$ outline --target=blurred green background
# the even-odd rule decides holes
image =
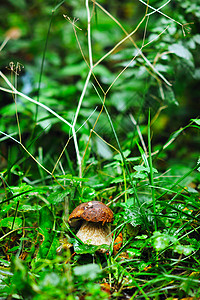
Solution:
[[[117,80],[107,95],[105,103],[112,120],[123,150],[129,149],[136,157],[139,151],[135,145],[139,135],[133,122],[133,117],[139,126],[145,141],[147,140],[147,127],[149,107],[151,111],[151,117],[154,121],[152,125],[152,141],[153,151],[162,148],[172,133],[188,125],[191,119],[198,118],[200,110],[199,91],[200,70],[199,65],[200,36],[199,31],[200,17],[198,1],[179,0],[170,2],[160,10],[169,17],[149,9],[149,17],[142,22],[132,37],[139,48],[146,44],[142,52],[154,66],[173,86],[168,85],[156,75],[139,54],[133,62]],[[0,29],[1,43],[9,40],[0,52],[0,66],[2,71],[21,92],[45,104],[71,123],[88,73],[88,68],[80,52],[71,22],[76,19],[76,31],[83,53],[88,61],[87,30],[87,19],[84,1],[41,1],[9,0],[0,4]],[[17,97],[17,107],[22,138],[22,142],[31,154],[39,160],[47,169],[52,170],[68,138],[71,134],[69,127],[44,110],[22,98]],[[98,7],[90,3],[92,15],[91,25],[92,46],[94,63],[115,46],[125,35],[120,27]],[[180,135],[176,143],[172,144],[157,162],[159,169],[164,170],[177,163],[192,166],[198,157],[199,145],[199,134],[196,128],[189,128]],[[119,73],[138,51],[128,39],[94,69],[94,73],[105,92]],[[78,117],[76,130],[92,115],[84,126],[78,132],[79,147],[83,156],[89,135],[100,110],[102,103],[95,90],[95,87],[103,99],[103,94],[93,78],[89,85]],[[118,20],[128,33],[134,30],[145,15],[146,7],[141,1],[111,1],[99,2],[112,16]],[[7,166],[19,165],[31,179],[39,177],[38,168],[30,156],[12,140],[1,134],[0,150],[1,154],[1,171]],[[12,95],[1,91],[0,96],[0,130],[19,140],[15,105]],[[91,163],[94,156],[99,163],[112,158],[116,152],[93,133],[88,150],[87,163]],[[104,110],[95,128],[98,135],[108,143],[117,148],[116,141]],[[71,139],[61,161],[65,172],[77,174],[76,157],[73,142]],[[165,1],[152,0],[149,4],[156,9],[164,5]],[[0,86],[7,87],[1,77]],[[14,176],[10,179],[13,185]]]

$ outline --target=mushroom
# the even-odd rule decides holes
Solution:
[[[113,214],[112,210],[100,201],[88,201],[90,202],[83,203],[76,207],[70,215],[68,221],[72,227],[76,227],[82,222],[81,226],[76,235],[79,239],[85,243],[99,246],[105,244],[110,246],[112,241],[111,228],[111,223],[113,220]],[[101,249],[101,252],[106,252],[106,249]]]

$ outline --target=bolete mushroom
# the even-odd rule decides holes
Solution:
[[[70,215],[68,220],[69,224],[73,227],[77,227],[81,221],[81,226],[76,235],[79,239],[85,243],[98,246],[103,244],[110,245],[112,241],[111,228],[111,223],[113,220],[113,214],[112,210],[100,201],[88,201],[90,202],[83,203],[76,207]],[[101,252],[105,252],[107,251],[101,248]]]

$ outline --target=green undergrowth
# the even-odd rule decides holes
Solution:
[[[132,157],[129,150],[116,155],[111,163],[106,163],[102,169],[104,179],[95,177],[86,177],[80,178],[67,175],[57,176],[55,182],[48,178],[43,178],[47,184],[42,183],[31,185],[21,181],[18,186],[7,186],[4,179],[5,188],[1,203],[1,258],[0,262],[1,290],[2,300],[12,294],[12,299],[78,299],[82,296],[86,299],[109,299],[110,295],[114,299],[162,299],[183,298],[188,296],[193,297],[200,295],[199,282],[199,251],[200,247],[199,236],[200,227],[198,186],[200,179],[200,162],[195,163],[193,167],[184,168],[176,165],[175,170],[171,169],[166,175],[160,172],[153,166],[156,162],[152,163],[141,149],[141,157]],[[82,244],[78,241],[67,223],[68,214],[81,202],[91,201],[95,199],[108,203],[110,207],[114,212],[113,235],[117,236],[119,232],[123,232],[123,245],[117,254],[113,254],[112,245],[106,254],[99,253],[97,247]],[[110,286],[109,293],[104,291],[101,285],[106,283]],[[22,170],[19,177],[24,178]],[[69,248],[69,243],[74,246]],[[176,171],[180,175],[174,175]]]

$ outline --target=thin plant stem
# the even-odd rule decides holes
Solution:
[[[157,231],[157,227],[156,214],[156,205],[155,192],[154,188],[153,171],[152,159],[151,150],[151,139],[150,122],[150,108],[149,110],[148,127],[148,142],[149,158],[150,175],[150,180],[152,196],[153,205],[154,217],[154,227],[155,231]]]
[[[106,144],[113,149],[118,153],[120,153],[120,151],[115,147],[106,141],[98,134],[97,135],[97,131],[96,133],[93,129],[90,130],[100,139]]]
[[[147,157],[147,155],[148,155],[146,146],[141,132],[140,128],[132,114],[129,115],[132,122],[136,127],[138,134],[139,137],[144,151]]]
[[[184,25],[170,17],[159,10],[162,8],[167,4],[169,3],[169,1],[160,7],[161,8],[156,9],[148,4],[141,0],[139,0],[140,2],[146,6],[147,6],[155,12],[157,12],[164,16],[165,17],[178,24],[182,27],[184,27],[182,26]]]
[[[72,131],[74,142],[77,157],[77,161],[79,170],[79,176],[81,179],[82,175],[82,170],[81,159],[78,144],[75,128],[75,127],[80,110],[82,103],[84,97],[87,89],[92,72],[93,67],[92,54],[91,35],[91,30],[90,23],[91,19],[90,14],[89,4],[88,0],[86,0],[86,4],[85,2],[86,7],[88,24],[88,48],[90,65],[90,69],[87,77],[85,83],[83,90],[80,97],[78,105],[76,111],[72,126]]]
[[[131,36],[136,33],[138,29],[144,21],[145,19],[145,17],[142,18],[144,19],[142,19],[134,30],[124,38],[121,40],[108,52],[100,59],[94,64],[94,68],[95,67],[107,57],[111,54],[122,44],[127,40],[130,39]]]
[[[165,6],[170,2],[172,1],[170,0],[169,0],[157,9],[153,10],[152,12],[147,14],[147,16],[149,16],[157,12],[158,12]],[[146,3],[148,6],[149,8],[149,4]],[[175,20],[174,19],[174,21],[175,21]]]
[[[91,19],[89,6],[89,2],[90,1],[86,0],[86,7],[87,15],[88,25],[87,29],[88,33],[88,49],[89,55],[90,67],[92,70],[93,66],[93,62],[92,51],[91,34]]]
[[[74,118],[73,123],[71,127],[71,128],[75,127],[77,120],[80,110],[82,102],[86,92],[88,84],[89,84],[89,82],[91,75],[91,70],[90,70],[87,77],[83,90],[81,94],[81,97],[80,97],[78,105],[76,111]]]
[[[72,132],[74,143],[76,153],[77,157],[77,161],[79,169],[79,175],[80,179],[82,177],[82,173],[81,160],[80,154],[78,146],[77,136],[75,130],[74,126],[73,128],[72,126]]]
[[[145,225],[146,228],[149,233],[149,227],[147,221],[147,217],[145,211],[143,209],[138,196],[137,190],[134,183],[133,182],[132,178],[130,173],[124,156],[123,153],[118,137],[114,128],[114,126],[110,116],[106,107],[104,103],[104,108],[108,118],[110,124],[115,138],[121,155],[122,160],[126,170],[128,176],[133,190],[133,192],[135,196],[136,202],[141,211]]]
[[[160,195],[157,199],[158,200],[168,193],[169,191],[170,193],[172,189],[178,185],[179,185],[180,182],[190,175],[193,171],[198,169],[200,167],[200,163],[196,163],[198,164],[190,170],[180,178],[168,189]],[[182,213],[184,213],[183,211]]]
[[[15,93],[13,96],[15,104],[15,112],[16,118],[18,129],[19,139],[20,143],[22,143],[22,139],[20,125],[18,112],[17,107],[17,96]],[[15,86],[17,90],[17,74],[15,74]]]
[[[2,51],[2,50],[10,39],[10,38],[8,35],[4,40],[0,46],[0,51]]]
[[[40,92],[41,88],[42,76],[44,68],[44,65],[46,53],[49,37],[52,23],[55,11],[66,1],[61,1],[59,4],[58,3],[54,9],[52,9],[52,12],[49,24],[46,38],[45,43],[44,49],[43,52],[42,60],[40,70],[38,85],[37,100],[39,103],[40,99]],[[35,123],[37,122],[38,110],[38,106],[36,106],[35,119]]]
[[[171,86],[172,84],[157,70],[155,68],[152,64],[146,57],[143,53],[139,48],[135,42],[132,37],[132,35],[130,35],[128,33],[118,20],[114,17],[104,8],[97,2],[95,1],[97,0],[92,0],[93,2],[94,3],[106,14],[119,26],[126,35],[127,36],[129,35],[129,39],[137,50],[140,50],[140,53],[139,53],[143,59],[147,64],[153,71],[156,74],[168,85]]]
[[[52,12],[50,22],[48,28],[47,37],[46,37],[44,49],[43,54],[40,70],[38,85],[37,98],[38,103],[40,100],[40,93],[41,87],[42,77],[44,66],[45,58],[47,47],[50,31],[53,19],[53,17],[55,10],[52,10]],[[38,112],[38,106],[36,106],[35,119],[35,123],[37,122]]]
[[[31,102],[39,106],[40,106],[51,113],[52,114],[66,124],[70,127],[72,128],[72,126],[69,122],[59,115],[57,113],[47,106],[29,97],[15,89],[15,88],[3,73],[0,70],[0,75],[6,82],[10,87],[12,90],[7,89],[0,87],[0,90],[13,94],[14,93]]]

